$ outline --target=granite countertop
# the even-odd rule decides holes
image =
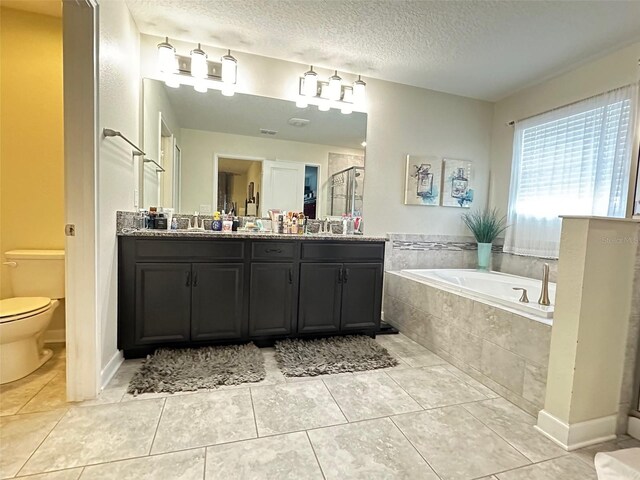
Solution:
[[[174,238],[229,238],[252,239],[257,239],[300,240],[308,241],[319,240],[350,241],[369,242],[383,242],[387,240],[386,236],[358,235],[348,235],[319,233],[302,235],[288,234],[281,234],[269,232],[251,232],[247,231],[229,232],[222,232],[207,230],[203,231],[195,230],[162,230],[148,229],[142,230],[129,228],[125,228],[118,232],[118,236],[129,237],[151,237]]]

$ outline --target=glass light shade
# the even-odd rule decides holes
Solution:
[[[354,103],[361,105],[365,102],[366,94],[366,83],[360,79],[360,75],[358,80],[354,82],[353,87],[353,99]]]
[[[191,60],[191,75],[196,78],[204,79],[207,78],[208,72],[207,60],[207,56],[205,52],[200,48],[200,44],[198,44],[198,48],[195,49],[190,52]]]
[[[321,111],[328,111],[330,110],[330,106],[329,101],[325,100],[321,100],[319,104],[318,105],[318,110]]]
[[[334,75],[329,78],[328,98],[331,100],[336,101],[340,100],[341,94],[341,77],[337,76],[337,70]]]
[[[316,71],[315,73],[312,69],[304,74],[303,91],[304,96],[313,97],[317,96],[318,84],[318,77]]]
[[[227,84],[235,84],[237,80],[237,60],[231,55],[229,50],[227,55],[223,56],[221,59],[222,68],[221,77],[223,82]]]
[[[299,96],[296,102],[296,106],[299,108],[307,108],[308,106],[308,102],[303,96]]]
[[[353,91],[352,89],[347,87],[346,89],[345,87],[343,98],[343,102],[352,103],[353,103]]]
[[[341,113],[344,114],[351,114],[353,111],[353,107],[350,105],[343,105],[341,109]]]
[[[205,80],[201,79],[199,79],[194,82],[194,90],[197,92],[202,93],[206,93],[208,89]]]
[[[223,96],[227,96],[229,97],[234,95],[235,93],[235,86],[232,84],[223,84],[221,91],[221,92]]]
[[[166,86],[173,88],[177,88],[180,86],[180,82],[178,76],[170,73],[165,75],[165,82]]]
[[[168,42],[168,38],[166,38],[165,41],[157,45],[158,53],[157,57],[158,61],[158,68],[160,72],[165,73],[175,73],[176,62],[175,59],[175,48]]]

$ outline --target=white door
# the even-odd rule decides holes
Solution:
[[[270,209],[278,209],[288,211],[303,212],[305,166],[303,163],[280,161],[263,161],[263,174],[261,206],[261,211],[265,214]]]

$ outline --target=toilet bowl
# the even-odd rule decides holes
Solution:
[[[64,298],[64,251],[56,250],[16,250],[5,252],[6,261],[2,264],[8,268],[14,297],[0,300],[0,384],[11,382],[27,376],[45,363],[52,355],[51,350],[43,348],[42,337],[52,318],[53,313],[60,303],[58,299]]]
[[[0,300],[0,384],[11,382],[27,376],[45,363],[52,355],[52,350],[40,348],[40,338],[50,323],[53,312],[59,305],[59,301],[43,297],[18,297]]]

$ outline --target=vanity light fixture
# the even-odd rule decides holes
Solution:
[[[366,83],[362,80],[360,74],[357,79],[353,85],[353,100],[356,105],[364,106],[366,95]]]
[[[225,96],[233,96],[235,92],[235,87],[237,80],[237,61],[228,50],[226,55],[221,56],[220,62],[209,60],[200,43],[192,50],[188,56],[177,54],[175,49],[169,42],[166,36],[165,41],[158,44],[158,69],[167,86],[176,88],[183,84],[192,86],[198,92],[206,92],[210,89],[220,89]]]
[[[201,45],[202,44],[198,43],[198,47],[190,51],[191,63],[191,75],[198,79],[206,79],[208,74],[207,58],[207,54],[201,49]]]
[[[340,100],[341,96],[341,88],[342,86],[341,81],[342,81],[341,77],[337,75],[337,69],[334,73],[334,75],[329,78],[328,90],[327,95],[330,100],[335,101]]]
[[[168,37],[165,37],[165,41],[160,43],[157,45],[158,53],[158,67],[161,73],[175,73],[176,65],[175,57],[176,51],[174,47],[168,42]]]
[[[339,109],[342,114],[351,114],[355,108],[359,111],[364,111],[365,105],[365,93],[366,83],[362,80],[361,76],[351,85],[342,85],[342,79],[335,69],[333,75],[329,77],[328,81],[322,81],[318,80],[318,75],[311,66],[309,71],[305,72],[299,79],[298,90],[298,94],[294,101],[299,108],[305,108],[311,105],[317,105],[320,111],[327,111],[332,108]]]
[[[318,93],[318,77],[317,73],[313,71],[313,66],[310,66],[310,70],[304,73],[302,94],[309,97],[315,97]]]

